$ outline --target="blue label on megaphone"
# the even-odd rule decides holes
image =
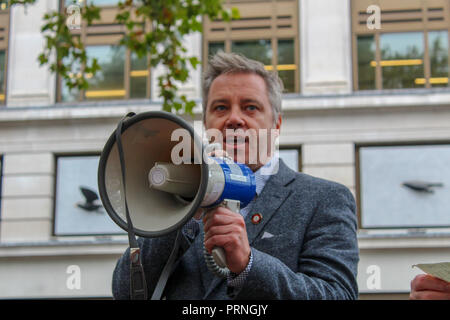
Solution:
[[[248,166],[238,163],[226,158],[220,158],[212,157],[220,166],[224,174],[225,180],[224,188],[221,197],[212,205],[217,205],[226,199],[240,201],[241,208],[246,206],[254,198],[256,191],[256,184],[255,175]]]

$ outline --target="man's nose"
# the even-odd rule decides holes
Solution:
[[[226,128],[234,129],[243,127],[245,122],[243,118],[241,113],[240,108],[236,107],[232,107],[228,118],[225,124],[226,126]]]

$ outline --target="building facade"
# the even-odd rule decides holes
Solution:
[[[358,279],[361,299],[408,299],[411,281],[420,271],[413,264],[450,261],[450,168],[450,91],[448,86],[449,64],[450,0],[241,0],[229,0],[226,5],[237,7],[241,14],[240,20],[230,22],[203,20],[203,34],[194,34],[185,39],[189,54],[196,55],[203,61],[217,50],[239,52],[264,63],[268,70],[277,70],[285,84],[280,144],[283,154],[293,168],[308,174],[342,183],[352,191],[358,203],[358,237],[360,252]],[[113,22],[117,0],[92,1],[102,7],[102,20],[92,26],[83,25],[72,32],[85,41],[89,57],[98,59],[103,71],[90,80],[90,89],[80,92],[69,91],[61,79],[40,65],[37,58],[46,42],[40,30],[45,12],[64,10],[74,1],[39,0],[33,5],[8,7],[0,1],[0,152],[1,159],[0,230],[0,298],[111,298],[111,276],[116,261],[128,246],[126,235],[101,211],[83,211],[79,202],[88,199],[89,189],[96,189],[96,167],[99,155],[118,122],[127,112],[141,112],[161,109],[161,101],[158,97],[157,78],[164,70],[149,67],[149,62],[116,45],[124,29]],[[201,67],[190,71],[190,80],[180,90],[197,102],[193,118],[185,116],[188,121],[201,121]]]

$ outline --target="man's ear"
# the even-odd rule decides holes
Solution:
[[[279,130],[280,131],[281,126],[282,122],[282,118],[281,115],[278,115],[278,118],[275,124],[275,128]]]

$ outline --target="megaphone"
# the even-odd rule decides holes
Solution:
[[[232,159],[206,156],[207,147],[189,124],[182,118],[170,113],[157,111],[129,115],[120,122],[118,127],[108,139],[100,157],[98,172],[98,182],[100,197],[106,211],[114,222],[129,233],[130,248],[138,246],[132,239],[135,234],[142,237],[159,237],[178,230],[192,218],[200,208],[209,209],[219,205],[224,205],[236,212],[252,200],[256,191],[255,176],[245,164],[235,163]],[[205,257],[208,268],[218,276],[226,277],[228,273],[225,256],[222,248],[214,248],[211,256],[205,251]],[[138,261],[139,257],[132,256],[131,261]],[[180,142],[184,147],[180,149]]]

